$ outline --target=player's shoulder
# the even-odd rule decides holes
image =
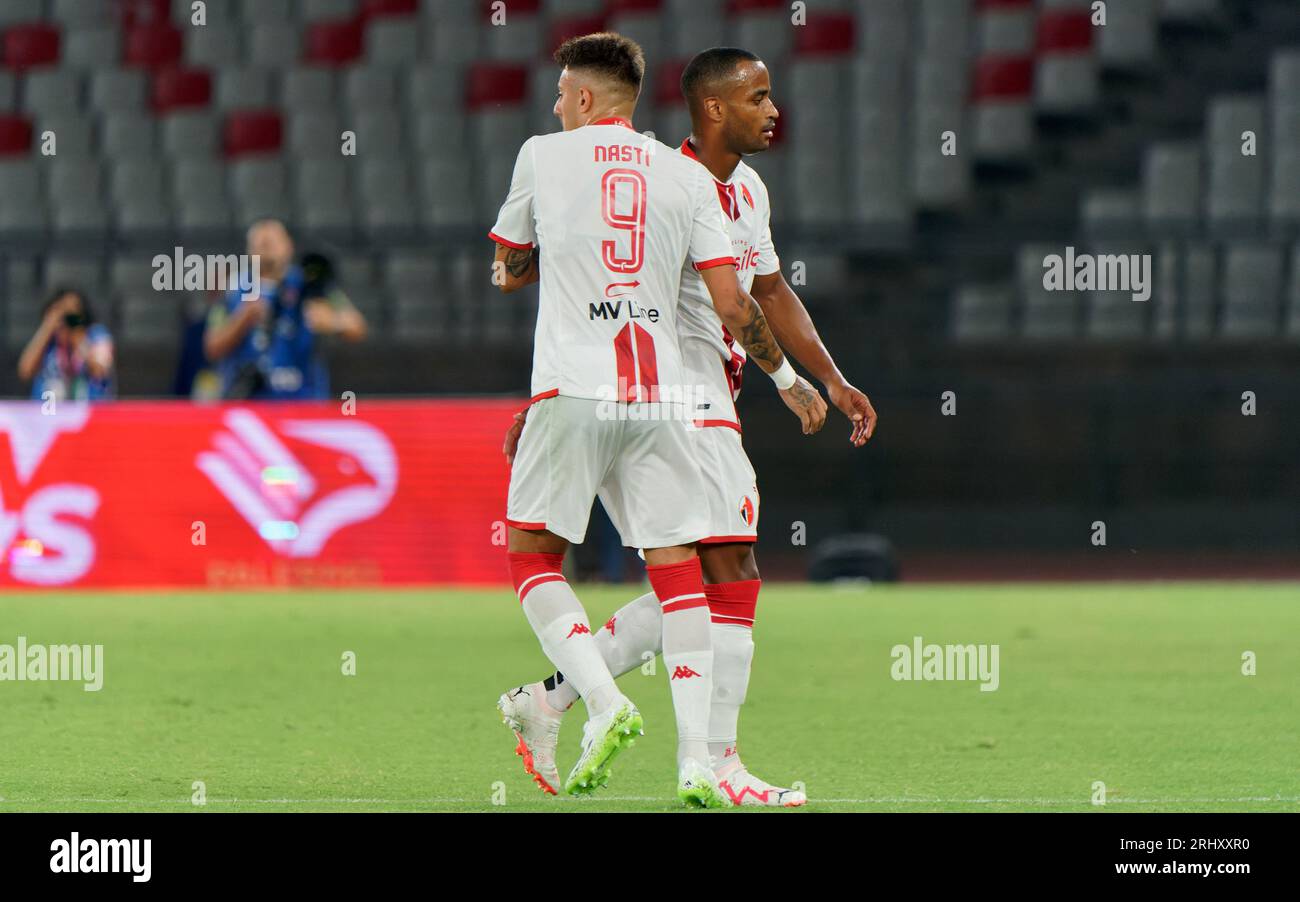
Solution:
[[[757,187],[766,200],[768,192],[766,185],[758,171],[753,167],[748,164],[743,159],[737,163],[736,175],[740,178],[741,181]]]

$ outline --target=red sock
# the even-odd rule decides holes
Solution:
[[[700,561],[698,557],[694,557],[689,560],[673,564],[656,565],[647,567],[648,578],[665,614],[707,605]]]
[[[564,553],[531,553],[509,552],[508,559],[513,583],[521,604],[529,591],[537,585],[558,580],[563,581],[564,577],[561,572],[564,557]]]
[[[705,585],[705,589],[713,623],[718,624],[732,624],[752,628],[755,617],[756,605],[761,585],[761,580],[747,580],[734,582]]]

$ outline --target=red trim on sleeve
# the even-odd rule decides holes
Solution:
[[[489,232],[489,238],[498,244],[519,250],[525,250],[530,249],[534,246],[531,242],[524,244],[513,242],[500,236],[493,232]]]
[[[694,425],[698,428],[724,427],[733,429],[739,433],[743,434],[740,424],[724,420],[695,420]]]
[[[735,266],[736,262],[734,257],[725,257],[723,258],[717,258],[701,262],[694,263],[694,268],[699,271],[724,265],[730,265]]]

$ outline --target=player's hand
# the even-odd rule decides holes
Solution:
[[[800,375],[790,388],[778,392],[786,406],[800,418],[804,435],[811,435],[820,430],[824,424],[828,407],[825,401],[814,387]]]
[[[849,441],[856,447],[862,447],[874,434],[877,421],[877,415],[871,403],[866,395],[847,382],[827,386],[828,395],[832,404],[849,418],[853,425]]]
[[[333,307],[326,300],[312,300],[307,303],[304,312],[305,318],[309,327],[314,333],[326,335],[331,334],[337,331],[337,319]]]
[[[526,410],[514,414],[514,421],[506,433],[503,449],[508,465],[512,465],[516,452],[519,439],[526,420]]]

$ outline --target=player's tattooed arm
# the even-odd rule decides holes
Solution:
[[[535,248],[517,248],[497,244],[493,272],[493,281],[504,294],[512,292],[539,280],[539,250]]]

